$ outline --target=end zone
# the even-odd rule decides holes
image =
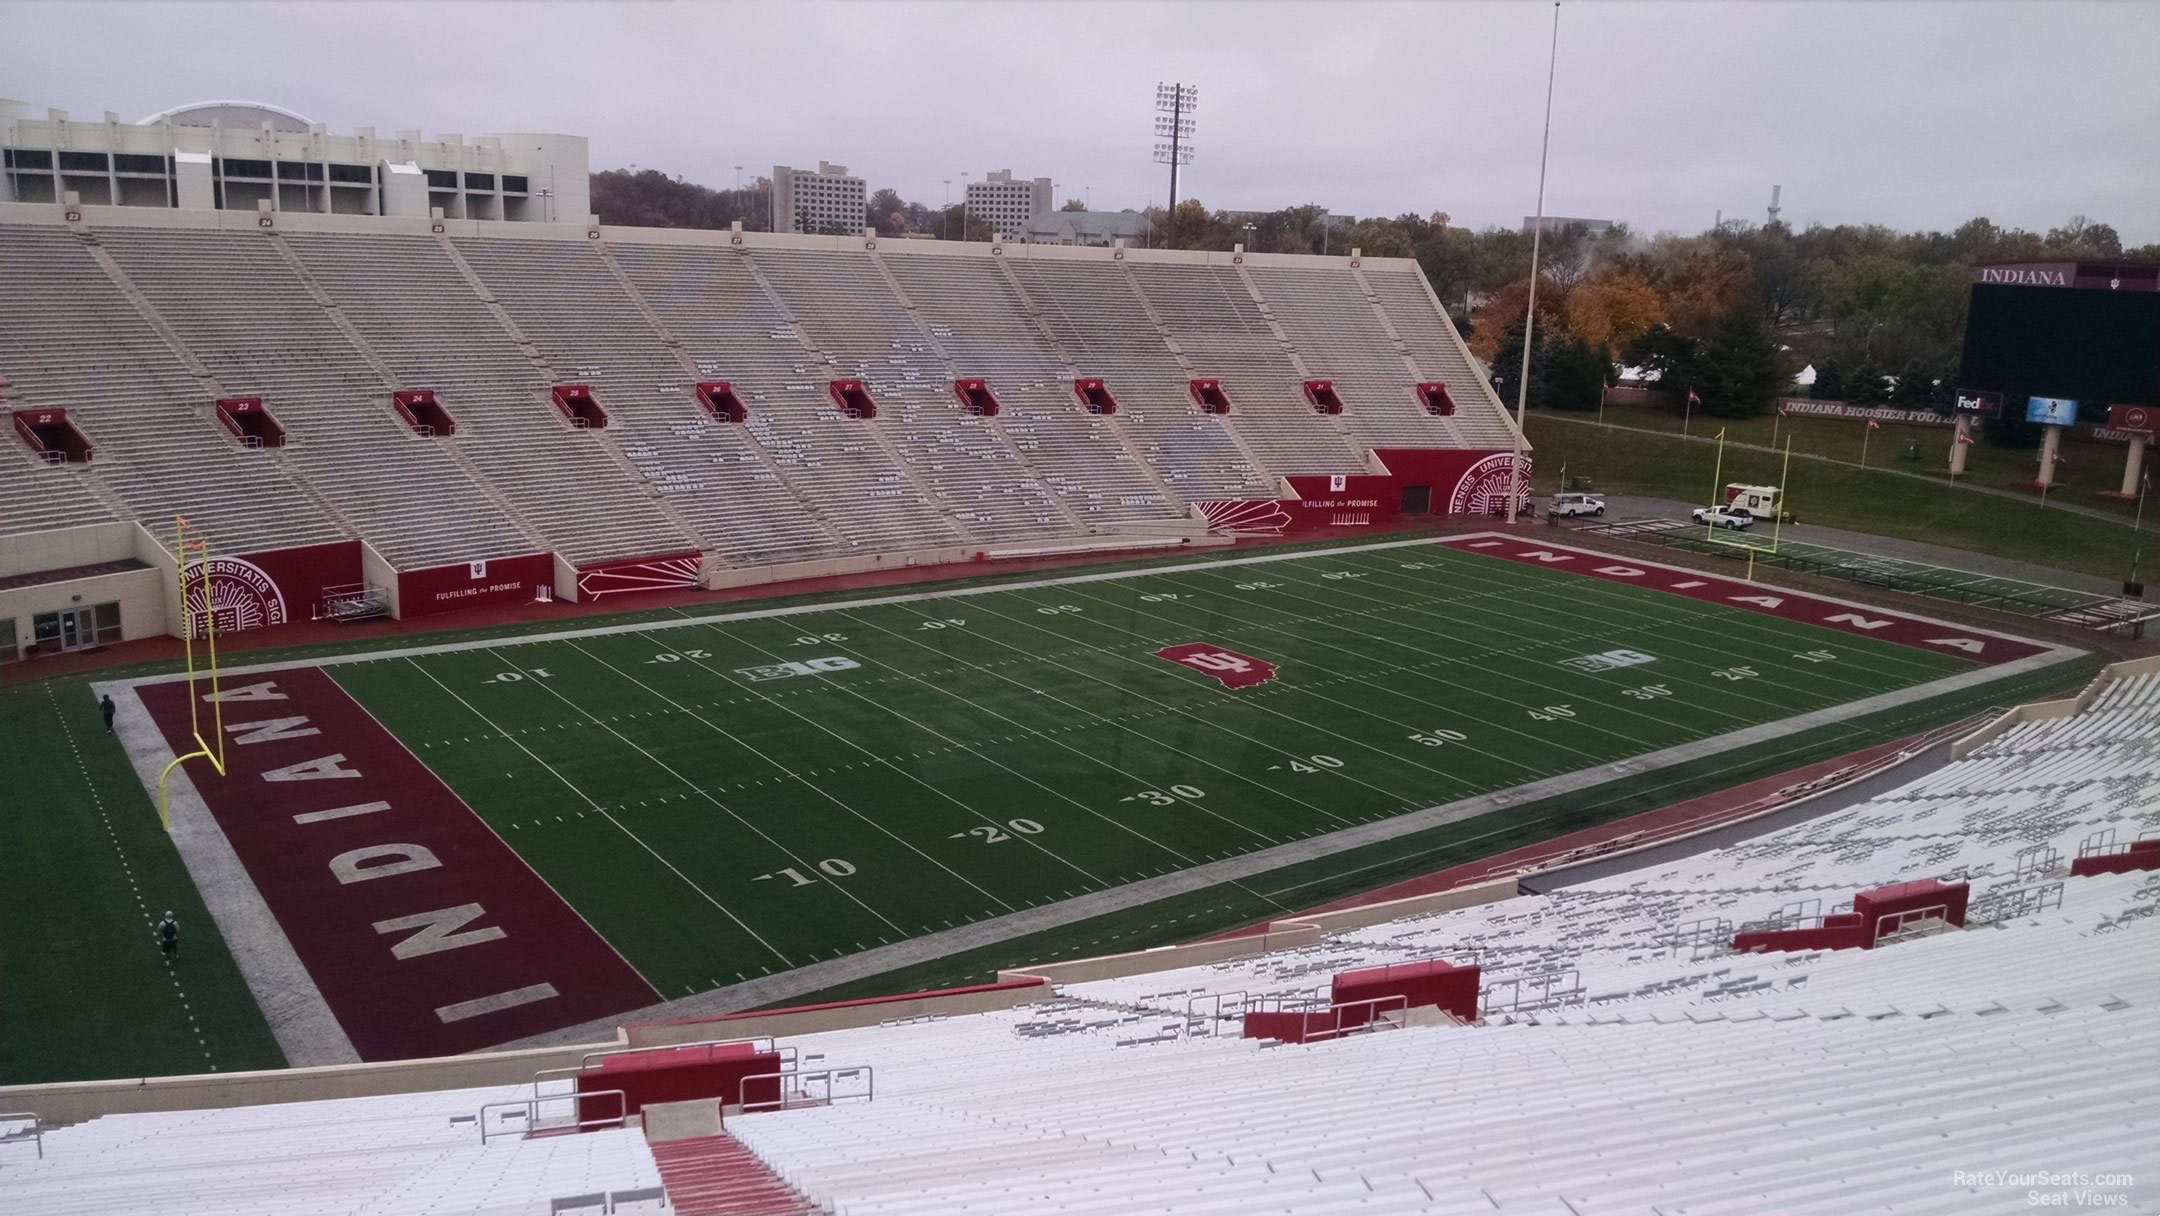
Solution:
[[[1933,652],[1959,655],[1986,665],[1999,665],[2064,649],[2005,634],[1760,583],[1739,581],[1698,571],[1558,544],[1530,541],[1511,534],[1479,533],[1434,542],[1449,548],[1607,581],[1646,587],[1676,595]]]
[[[455,1054],[646,1005],[659,994],[455,794],[319,668],[302,667],[227,685],[221,694],[228,747],[226,776],[195,780],[194,788],[360,1059],[370,1061]],[[139,684],[134,691],[173,753],[191,749],[187,683]],[[278,976],[247,975],[266,1011],[289,998]]]

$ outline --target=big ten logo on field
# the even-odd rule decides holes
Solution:
[[[1638,651],[1626,649],[1616,649],[1600,653],[1559,660],[1560,665],[1592,673],[1639,665],[1656,661],[1654,656]]]
[[[1278,669],[1275,664],[1208,643],[1189,643],[1164,648],[1155,652],[1156,656],[1214,677],[1228,689],[1239,689],[1267,682],[1275,678]]]
[[[751,682],[764,681],[814,675],[859,668],[862,664],[850,658],[839,656],[831,656],[801,661],[794,661],[736,669],[736,674]]]

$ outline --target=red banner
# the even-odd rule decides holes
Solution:
[[[1518,483],[1513,453],[1454,449],[1378,449],[1376,453],[1387,473],[1296,476],[1285,478],[1296,498],[1277,500],[1217,500],[1196,503],[1214,532],[1227,535],[1280,535],[1309,531],[1380,526],[1390,523],[1407,510],[1417,514],[1485,516],[1505,514],[1506,496],[1512,486],[1527,511],[1527,472]]]
[[[326,588],[361,582],[361,547],[357,541],[342,541],[234,556],[213,552],[206,561],[189,562],[184,579],[187,588],[186,605],[191,623],[203,621],[205,607],[211,611],[217,632],[224,634],[312,619],[314,607],[321,603]],[[205,572],[208,576],[208,603],[205,599]]]
[[[405,619],[495,603],[526,603],[536,600],[542,588],[553,589],[553,558],[548,554],[539,554],[471,562],[398,572],[399,614]]]
[[[676,555],[578,567],[577,584],[581,600],[612,594],[639,591],[696,589],[702,586],[700,575],[702,559],[696,552]]]

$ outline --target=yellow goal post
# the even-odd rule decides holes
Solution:
[[[177,563],[180,620],[186,664],[186,675],[191,737],[198,750],[174,758],[161,772],[158,783],[158,809],[161,825],[168,833],[172,830],[166,784],[172,771],[190,759],[205,758],[221,778],[226,770],[215,629],[216,603],[207,541],[189,536],[190,525],[184,517],[176,517],[174,553]],[[206,699],[211,705],[212,729],[207,739],[202,730],[202,706]],[[195,643],[198,625],[204,641],[200,666]],[[199,588],[199,601],[191,600],[190,592]],[[207,684],[207,697],[199,690]]]

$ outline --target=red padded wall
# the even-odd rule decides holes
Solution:
[[[780,1056],[774,1052],[758,1052],[747,1043],[637,1053],[603,1057],[599,1066],[576,1074],[579,1093],[622,1090],[628,1113],[635,1114],[649,1104],[716,1098],[724,1104],[771,1102],[779,1098],[779,1078],[766,1077],[743,1086],[743,1079],[780,1071]],[[615,1113],[607,1102],[594,1102],[585,1114],[596,1119]]]

